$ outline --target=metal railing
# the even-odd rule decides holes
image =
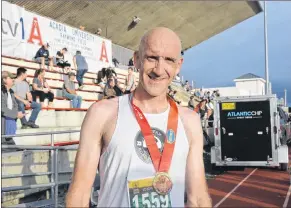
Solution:
[[[78,147],[74,146],[54,146],[54,135],[58,134],[62,134],[79,133],[81,130],[71,130],[69,131],[60,131],[50,132],[30,133],[11,135],[1,135],[2,138],[27,137],[25,136],[36,136],[51,135],[50,140],[50,146],[42,146],[36,145],[38,146],[28,145],[2,145],[1,149],[34,150],[50,150],[51,166],[51,172],[45,172],[25,174],[2,175],[1,178],[4,179],[37,176],[50,175],[50,183],[40,184],[35,184],[22,186],[2,187],[2,192],[6,192],[23,190],[39,188],[46,188],[51,187],[51,198],[53,199],[55,207],[58,207],[58,185],[70,184],[70,181],[58,181],[58,177],[60,173],[72,173],[72,171],[59,171],[58,162],[58,154],[60,150],[69,150],[76,151]]]

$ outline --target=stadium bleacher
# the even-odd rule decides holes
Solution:
[[[54,66],[55,71],[46,70],[45,77],[47,82],[55,96],[52,109],[47,107],[48,101],[45,99],[45,106],[39,114],[36,122],[40,127],[40,129],[21,129],[21,124],[19,120],[17,122],[17,134],[28,133],[42,132],[59,131],[76,130],[80,129],[82,122],[88,108],[95,102],[102,99],[103,95],[103,90],[99,85],[95,83],[97,77],[97,73],[89,72],[84,75],[84,88],[81,90],[76,90],[77,94],[83,97],[82,105],[80,109],[71,108],[71,101],[63,97],[62,93],[62,89],[64,82],[68,77],[62,70],[61,68]],[[33,61],[2,55],[2,71],[6,70],[16,75],[17,67],[23,67],[27,69],[27,75],[28,73],[27,81],[31,84],[35,72],[40,66],[39,64]],[[43,136],[39,138],[32,136],[25,139],[19,137],[14,139],[17,145],[44,145],[50,143],[50,136]],[[61,135],[55,135],[55,142],[60,142],[75,141],[79,140],[79,135],[75,133],[69,136]],[[128,71],[126,70],[115,68],[120,86],[124,88],[125,78],[127,75]],[[29,117],[31,113],[30,109],[27,109],[27,117]],[[78,89],[77,81],[75,81],[76,89]],[[135,74],[138,82],[138,75],[136,72]]]

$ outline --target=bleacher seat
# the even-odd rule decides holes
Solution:
[[[84,117],[88,108],[95,102],[103,98],[103,89],[95,83],[97,77],[97,73],[87,72],[84,77],[84,87],[82,90],[78,90],[78,86],[77,81],[75,81],[76,91],[78,95],[82,96],[83,99],[81,109],[75,109],[71,108],[71,101],[63,97],[62,89],[64,82],[69,77],[64,73],[63,73],[61,68],[55,66],[55,71],[50,71],[46,70],[45,77],[47,82],[55,96],[53,108],[44,108],[40,112],[36,122],[40,127],[40,129],[21,129],[21,124],[19,120],[17,122],[17,134],[50,131],[58,130],[59,131],[71,129],[80,129]],[[2,69],[10,72],[16,75],[17,67],[26,67],[28,76],[27,81],[31,84],[36,70],[39,69],[40,65],[34,61],[6,56],[2,56]],[[20,137],[15,139],[16,144],[22,145],[26,144],[35,145],[49,144],[50,140],[49,136],[33,137],[34,136],[24,139]],[[78,134],[72,134],[73,136],[60,135],[56,136],[56,141],[60,142],[73,141],[80,139]],[[120,69],[115,69],[118,79],[118,80],[123,88],[125,81],[128,71]],[[31,111],[28,107],[26,117],[29,118]],[[48,100],[44,100],[45,107],[48,105]],[[138,81],[138,74],[136,74],[137,79]]]

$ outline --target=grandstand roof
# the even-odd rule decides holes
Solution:
[[[145,32],[154,27],[161,26],[165,26],[177,32],[181,39],[183,50],[190,48],[235,25],[249,18],[262,11],[258,2],[250,1],[251,2],[241,1],[214,1],[210,2],[204,1],[91,1],[84,0],[58,1],[40,1],[18,0],[9,0],[9,2],[25,7],[25,9],[56,20],[78,28],[83,25],[86,31],[93,33],[97,31],[97,28],[101,28],[103,36],[109,39],[114,43],[133,50],[137,49],[140,39]],[[134,15],[142,19],[133,29],[128,29]]]
[[[236,78],[235,80],[246,79],[252,79],[261,78],[261,77],[256,75],[252,73],[248,73],[246,74],[245,74],[241,76]]]

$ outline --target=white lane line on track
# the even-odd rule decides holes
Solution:
[[[291,185],[290,183],[289,189],[286,196],[283,206],[283,208],[286,208],[288,204],[291,192]]]
[[[221,205],[234,191],[243,183],[257,170],[257,168],[255,169],[247,176],[234,188],[222,199],[214,206],[215,208]]]

